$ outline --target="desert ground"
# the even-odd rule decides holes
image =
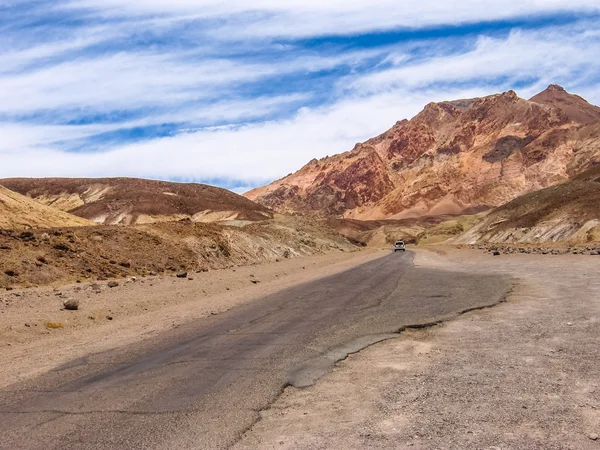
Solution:
[[[483,279],[511,280],[503,303],[463,314],[445,316],[437,325],[399,330],[372,346],[367,343],[352,350],[333,369],[307,383],[290,383],[269,404],[258,409],[247,430],[225,445],[213,445],[193,434],[202,417],[190,421],[185,432],[155,448],[260,448],[423,448],[504,448],[598,448],[600,427],[600,381],[598,338],[600,334],[600,281],[597,276],[598,256],[565,254],[561,255],[508,254],[493,256],[489,251],[439,247],[415,250],[413,268],[400,278],[397,291],[414,304],[442,301],[444,295],[428,295],[441,287],[427,286],[419,274],[446,273],[469,280]],[[2,390],[8,397],[50,371],[92,354],[101,354],[153,339],[191,323],[199,323],[277,293],[389,256],[389,250],[370,249],[353,253],[335,253],[194,274],[184,279],[162,276],[123,280],[111,289],[106,282],[10,291],[2,293],[0,320],[3,345],[0,368]],[[77,312],[61,308],[65,298],[80,300]],[[402,316],[402,311],[391,311],[391,321]],[[50,323],[61,324],[61,328],[49,328]],[[409,291],[401,292],[404,281]]]
[[[503,255],[496,257],[476,250],[447,250],[434,251],[418,250],[415,262],[417,266],[481,274],[498,273],[515,277],[517,282],[504,303],[489,309],[475,311],[431,328],[405,331],[395,339],[380,343],[350,356],[316,384],[304,389],[289,387],[271,407],[261,413],[261,418],[234,448],[321,449],[398,448],[441,449],[471,448],[490,449],[599,449],[600,419],[600,279],[598,275],[598,256],[566,255]]]
[[[114,288],[109,287],[110,281],[67,285],[63,287],[44,287],[0,292],[0,340],[2,347],[0,358],[0,388],[45,372],[59,365],[91,353],[105,351],[150,337],[188,322],[216,315],[232,308],[301,283],[333,274],[382,256],[385,251],[370,249],[362,252],[348,253],[330,253],[302,258],[284,259],[273,263],[245,266],[199,273],[191,273],[184,279],[171,275],[120,279]],[[67,311],[62,305],[66,299],[79,301],[78,311]]]

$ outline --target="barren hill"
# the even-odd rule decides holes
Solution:
[[[33,198],[42,203],[98,223],[127,225],[139,223],[152,223],[189,218],[197,222],[208,222],[233,219],[254,221],[272,218],[272,213],[266,208],[230,191],[216,187],[192,183],[180,183],[128,178],[75,179],[65,178],[21,179],[0,179],[0,184],[12,190]]]
[[[188,220],[129,226],[99,226],[72,228],[36,229],[26,232],[10,230],[0,230],[0,289],[6,287],[21,287],[80,281],[97,281],[132,276],[190,274],[214,269],[279,261],[284,259],[337,251],[348,252],[354,251],[357,247],[326,225],[308,219],[278,216],[274,219],[231,226],[218,223],[194,223]]]
[[[456,243],[472,244],[481,242],[502,243],[528,243],[570,241],[581,243],[600,241],[600,166],[595,166],[567,182],[521,196],[498,208],[485,217],[482,221],[462,235],[452,241]]]
[[[0,229],[10,229],[17,230],[33,228],[73,227],[78,226],[93,225],[93,223],[81,218],[41,204],[29,198],[0,186]]]
[[[357,145],[352,151],[319,160],[313,160],[297,172],[271,184],[248,192],[245,197],[281,212],[304,213],[366,220],[399,219],[428,215],[459,214],[469,210],[501,205],[520,195],[565,181],[600,160],[600,109],[552,84],[543,92],[528,100],[520,98],[512,91],[481,98],[428,104],[414,119],[398,121],[391,129],[379,136]]]

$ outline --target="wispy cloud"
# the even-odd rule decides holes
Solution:
[[[566,12],[575,13],[600,12],[600,5],[594,0],[574,0],[568,3],[556,0],[507,0],[491,2],[483,2],[479,0],[463,0],[459,2],[440,2],[436,0],[424,0],[417,2],[409,0],[380,0],[376,2],[366,2],[362,0],[290,0],[283,2],[276,0],[263,0],[248,2],[205,0],[74,0],[68,3],[69,8],[78,8],[114,16],[166,14],[171,17],[218,20],[217,28],[235,36],[288,37],[310,37],[318,35],[344,35],[403,27],[412,28],[441,25],[452,25],[502,20],[519,17]]]
[[[44,110],[92,108],[100,112],[163,106],[170,107],[191,101],[212,100],[244,94],[243,89],[252,83],[289,75],[307,76],[314,72],[325,71],[344,65],[350,67],[378,53],[374,50],[356,51],[324,58],[305,54],[292,59],[285,55],[273,61],[254,61],[243,58],[222,58],[206,57],[192,49],[182,51],[121,51],[81,56],[73,60],[65,61],[20,73],[0,74],[0,114],[26,114],[36,111]],[[0,54],[0,62],[4,59]]]
[[[273,180],[298,168],[309,159],[348,150],[356,143],[383,131],[399,119],[412,116],[427,102],[482,95],[513,88],[526,97],[552,82],[588,96],[591,101],[600,102],[598,91],[600,40],[600,5],[597,1],[576,0],[568,4],[554,0],[485,2],[469,0],[454,4],[428,0],[417,2],[384,0],[376,3],[359,0],[310,1],[306,0],[241,2],[208,0],[75,0],[68,2],[13,2],[0,9],[0,176],[98,176],[121,175],[217,182],[237,190]]]
[[[501,78],[515,82],[535,79],[534,88],[541,88],[557,80],[567,80],[570,86],[577,87],[595,77],[600,68],[600,61],[590,59],[591,54],[600,54],[600,37],[594,33],[586,33],[584,26],[578,25],[525,32],[517,30],[511,32],[508,36],[499,38],[480,36],[473,43],[470,49],[449,54],[440,54],[435,48],[431,48],[431,55],[417,61],[395,64],[390,68],[363,75],[350,82],[349,88],[363,92],[381,92],[402,87],[412,89],[417,89],[434,84],[470,82],[477,83],[493,81]],[[597,23],[586,23],[586,26],[594,27]]]

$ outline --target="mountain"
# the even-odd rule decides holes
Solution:
[[[585,171],[567,182],[520,196],[508,203],[494,210],[467,232],[452,240],[453,243],[472,244],[483,242],[496,243],[530,243],[568,241],[580,243],[595,242],[600,241],[600,165]]]
[[[26,179],[14,178],[12,179],[0,179],[0,185],[52,207],[98,223],[127,225],[145,223],[161,222],[188,218],[196,222],[206,222],[226,220],[243,220],[254,221],[272,218],[272,212],[264,206],[259,205],[239,195],[224,189],[195,183],[178,183],[130,178],[108,178],[90,179],[60,178]]]
[[[366,220],[399,219],[428,215],[461,214],[467,211],[474,212],[503,204],[520,195],[565,181],[600,160],[600,108],[590,104],[580,97],[567,93],[561,86],[552,85],[529,100],[519,98],[514,91],[478,98],[428,104],[414,119],[398,121],[391,129],[379,136],[357,145],[352,151],[319,160],[314,159],[296,173],[245,194],[247,198],[280,212]]]
[[[16,230],[36,228],[74,227],[78,226],[95,225],[86,220],[67,213],[44,205],[22,195],[0,186],[0,229],[7,229]]]
[[[545,104],[556,108],[560,110],[573,122],[584,124],[588,124],[600,121],[600,109],[596,106],[589,104],[586,100],[579,96],[567,93],[565,89],[557,85],[550,85],[546,90],[531,98],[530,101],[537,103]]]

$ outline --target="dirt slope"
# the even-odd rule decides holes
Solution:
[[[527,243],[568,241],[579,243],[600,241],[600,165],[589,169],[565,183],[554,186],[521,196],[495,210],[464,234],[453,240],[454,243],[462,243],[473,244],[482,242],[501,243]]]
[[[45,204],[98,223],[126,225],[167,221],[188,218],[200,222],[208,222],[224,220],[262,220],[272,218],[272,213],[266,208],[230,191],[216,187],[192,183],[178,183],[128,178],[70,179],[60,178],[46,178],[42,179],[1,179],[0,184],[10,189],[33,198]]]
[[[307,213],[366,220],[399,219],[428,215],[461,214],[468,210],[501,205],[523,194],[562,182],[600,161],[600,109],[552,84],[548,89],[529,100],[521,99],[512,91],[482,98],[428,104],[414,119],[400,121],[384,134],[356,146],[352,151],[319,160],[313,160],[294,174],[245,194],[250,199],[282,212]]]
[[[94,224],[87,220],[44,205],[22,195],[0,186],[0,229],[15,229],[19,230],[43,227],[43,228],[62,227],[88,226]]]
[[[174,275],[189,272],[190,276],[197,271],[253,264],[334,251],[355,251],[357,247],[328,227],[320,224],[298,218],[277,217],[273,220],[263,221],[241,226],[227,226],[211,223],[195,223],[189,220],[123,227],[119,226],[100,226],[46,230],[39,229],[25,233],[11,230],[0,230],[0,287],[32,286],[80,281],[93,281],[137,275],[162,274]]]

